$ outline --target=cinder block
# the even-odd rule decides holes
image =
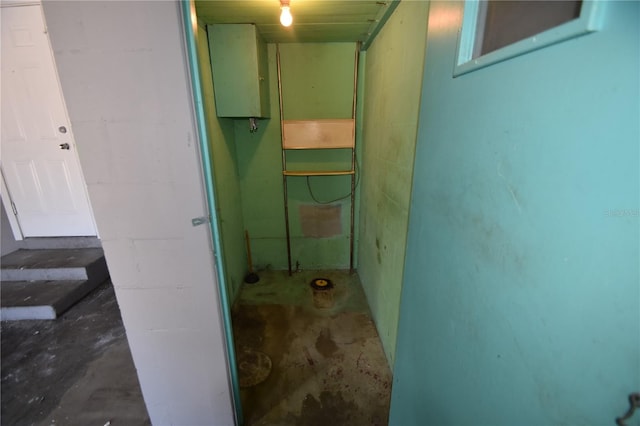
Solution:
[[[105,184],[89,184],[89,193],[95,218],[104,246],[105,242],[112,240],[118,240],[120,237],[121,222],[122,218],[119,211],[123,208],[122,200],[119,196],[120,192],[115,190],[116,185],[111,183]]]
[[[134,254],[139,270],[140,283],[142,287],[147,288],[174,288],[183,286],[182,281],[188,278],[190,272],[189,268],[185,267],[185,262],[190,254],[185,248],[183,239],[177,239],[165,240],[159,239],[152,240],[133,240]]]
[[[114,172],[119,183],[128,184],[143,184],[166,183],[171,182],[171,176],[168,172],[170,161],[169,153],[162,142],[166,136],[162,134],[161,126],[152,126],[144,122],[116,122],[107,124],[107,129],[111,142],[114,165]]]
[[[225,369],[210,369],[212,359],[224,359],[223,347],[216,343],[214,339],[222,337],[211,333],[197,330],[183,329],[155,330],[157,331],[126,329],[131,345],[132,355],[138,369],[142,389],[148,404],[159,402],[203,406],[213,402],[214,406],[229,407],[228,392],[228,381]],[[182,420],[179,424],[190,424]],[[211,410],[203,415],[210,416]],[[152,363],[147,362],[153,357]]]
[[[212,272],[214,259],[207,240],[203,237],[187,240],[181,239],[157,240],[133,240],[135,259],[139,273],[141,287],[150,288],[172,288],[198,286],[212,281],[213,274]],[[209,230],[203,226],[199,232],[205,233]]]
[[[227,412],[222,412],[216,413],[213,406],[209,403],[199,404],[191,402],[192,403],[171,404],[172,408],[171,413],[172,424],[185,424],[197,426],[209,426],[213,425],[220,426],[232,426],[235,424],[232,416]]]
[[[118,185],[117,190],[119,192],[118,196],[127,209],[119,213],[122,220],[120,231],[120,235],[133,239],[169,239],[182,238],[182,227],[191,220],[177,201],[172,186],[167,184],[151,184],[147,185]]]
[[[180,318],[181,313],[179,309],[180,303],[179,299],[173,290],[161,289],[118,289],[117,296],[118,303],[121,309],[123,320],[127,326],[139,330],[165,330],[178,327],[181,322],[184,324],[184,319]]]
[[[74,135],[78,148],[78,152],[83,168],[83,172],[87,185],[100,184],[108,184],[114,182],[113,169],[112,146],[109,139],[104,122],[88,121],[73,121],[73,128]]]
[[[103,241],[103,248],[107,264],[109,268],[112,283],[116,289],[121,288],[134,288],[141,287],[139,273],[135,257],[135,252],[132,241],[128,239],[113,240]]]

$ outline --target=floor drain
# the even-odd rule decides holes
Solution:
[[[269,375],[272,368],[272,362],[269,356],[262,352],[249,349],[246,349],[239,353],[237,359],[239,380],[239,385],[243,388],[251,387],[263,382]]]
[[[316,278],[312,280],[310,284],[313,289],[318,290],[328,290],[333,288],[333,284],[330,279],[322,278]]]
[[[310,285],[312,289],[313,295],[313,302],[315,307],[322,309],[329,308],[333,307],[334,303],[333,296],[333,290],[334,286],[330,279],[322,278],[316,278],[311,281]]]

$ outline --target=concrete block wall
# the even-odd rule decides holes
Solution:
[[[61,82],[99,230],[147,407],[154,425],[233,425],[233,414],[209,226],[192,227],[191,218],[207,215],[183,39],[180,9],[177,2],[56,2],[44,3],[45,15]]]
[[[425,51],[425,40],[427,25],[428,2],[401,2],[367,51],[365,60],[364,99],[360,100],[364,111],[362,123],[362,177],[360,195],[360,209],[358,271],[389,363],[393,369],[397,333],[407,232],[420,99],[420,91]]]

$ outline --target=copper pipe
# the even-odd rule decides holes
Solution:
[[[352,110],[352,117],[354,121],[354,144],[352,150],[351,168],[354,172],[351,176],[351,196],[350,217],[351,221],[350,226],[350,273],[354,273],[354,244],[355,222],[355,200],[356,178],[355,172],[356,158],[355,134],[356,128],[355,122],[356,118],[357,96],[358,73],[359,59],[359,52],[360,44],[359,41],[356,45],[354,65],[354,86]]]
[[[284,119],[283,106],[282,83],[281,76],[281,68],[279,44],[276,44],[277,73],[278,81],[279,102],[280,116],[281,143],[282,145],[282,160],[283,182],[284,211],[285,215],[285,224],[287,248],[288,271],[290,277],[292,274],[291,248],[290,237],[289,215],[288,206],[288,200],[287,177],[284,172],[287,170],[286,163],[286,151],[284,148],[284,130],[283,123]]]

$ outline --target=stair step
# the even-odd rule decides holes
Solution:
[[[2,321],[13,320],[38,319],[55,319],[103,282],[95,280],[66,280],[62,281],[3,281],[0,287],[0,298],[1,302],[0,317]]]
[[[46,249],[32,250],[22,249],[6,255],[0,259],[1,270],[0,281],[40,281],[63,280],[85,280],[90,279],[99,283],[103,282],[108,276],[108,272],[102,248],[84,248],[82,249]]]
[[[77,248],[75,249],[21,249],[0,258],[1,274],[0,294],[1,320],[46,319],[55,319],[107,279],[109,275],[102,248]]]
[[[67,249],[90,248],[102,248],[101,240],[96,237],[30,237],[18,242],[19,248],[35,250],[36,249]]]

